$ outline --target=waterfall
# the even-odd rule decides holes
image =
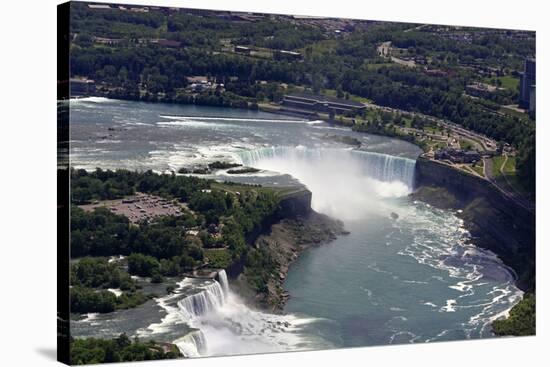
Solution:
[[[199,357],[205,354],[207,350],[207,345],[205,336],[201,330],[195,330],[180,338],[175,341],[174,342],[183,354],[187,357]]]
[[[356,174],[363,174],[373,179],[384,182],[393,182],[398,181],[405,184],[411,191],[413,187],[416,160],[379,153],[359,150],[322,148],[309,148],[302,146],[293,147],[275,146],[240,152],[238,157],[243,165],[251,166],[259,168],[266,168],[261,164],[270,160],[281,159],[289,161],[298,160],[307,160],[313,163],[322,162],[329,160],[339,160],[343,163],[348,162],[351,160],[360,163],[356,166],[360,171]],[[284,171],[281,173],[288,173]]]
[[[277,146],[239,152],[237,158],[242,164],[284,174],[288,174],[297,179],[312,192],[312,208],[317,211],[345,221],[362,218],[368,213],[382,213],[392,199],[407,196],[413,189],[416,160],[384,154],[353,149],[323,148],[316,148],[300,146],[294,147],[285,147]]]
[[[178,306],[183,315],[189,320],[201,316],[205,315],[210,312],[216,310],[224,305],[226,294],[220,283],[215,281],[206,286],[198,292],[184,298],[178,302]]]
[[[229,292],[229,288],[227,275],[224,269],[222,269],[218,272],[217,277],[226,297]]]
[[[334,347],[331,343],[322,338],[304,334],[306,326],[322,319],[304,318],[293,315],[278,315],[261,312],[248,307],[244,301],[229,289],[226,272],[220,269],[215,280],[211,279],[183,278],[173,293],[157,299],[158,305],[167,313],[160,323],[155,323],[140,332],[140,337],[156,339],[160,338],[170,340],[176,345],[185,357],[213,356],[303,350],[321,346]]]
[[[355,150],[351,151],[351,154],[365,163],[364,167],[366,175],[379,181],[388,182],[399,181],[403,183],[411,189],[413,188],[415,167],[416,161],[412,159],[404,158],[380,153]]]
[[[176,302],[180,313],[191,327],[196,323],[196,319],[203,316],[207,316],[210,312],[217,311],[226,304],[229,291],[228,281],[226,272],[222,268],[217,275],[217,280],[201,288],[199,292],[188,296]],[[186,357],[198,357],[206,354],[207,350],[206,338],[204,334],[201,330],[195,330],[174,342]]]

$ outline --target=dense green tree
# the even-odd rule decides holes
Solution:
[[[71,339],[70,352],[70,363],[76,365],[136,361],[155,360],[170,359],[177,358],[182,356],[175,345],[169,351],[165,351],[163,346],[154,341],[150,341],[145,343],[138,340],[132,342],[124,333],[118,337],[110,340],[104,339],[89,338],[83,339]]]
[[[158,260],[151,256],[141,254],[137,253],[133,253],[128,256],[128,270],[130,274],[148,277],[154,274],[159,274],[160,266]]]
[[[497,320],[492,323],[494,333],[498,335],[513,335],[515,336],[536,335],[536,296],[533,294],[527,294],[517,305],[512,308],[507,318],[502,320]]]

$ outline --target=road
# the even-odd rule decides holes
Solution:
[[[377,48],[377,51],[379,55],[380,56],[388,58],[393,62],[408,67],[416,67],[416,65],[415,61],[411,60],[406,60],[393,56],[392,55],[392,50],[391,41],[381,43]]]
[[[422,118],[426,120],[434,122],[456,134],[475,141],[480,144],[482,150],[491,151],[496,150],[497,145],[496,141],[482,134],[471,131],[464,128],[457,124],[447,120],[442,119],[416,112],[411,112],[395,108],[393,108],[377,105],[373,103],[363,103],[369,108],[371,108],[396,113],[405,114]]]

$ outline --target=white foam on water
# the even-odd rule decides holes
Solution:
[[[222,123],[216,123],[197,120],[177,120],[173,121],[160,121],[155,124],[159,126],[176,127],[184,127],[199,128],[203,128],[215,130],[220,128],[231,127],[231,125]]]
[[[200,357],[207,354],[207,342],[205,337],[201,330],[195,330],[180,338],[175,340],[173,343],[178,347],[184,356],[191,358],[196,357]]]
[[[101,144],[117,144],[122,142],[121,140],[111,139],[100,139],[102,140],[98,140],[94,143]]]
[[[416,202],[412,206],[400,213],[401,222],[398,226],[411,230],[415,240],[398,254],[405,256],[410,256],[420,263],[445,272],[448,277],[435,275],[431,277],[447,284],[448,288],[457,292],[456,296],[445,300],[445,306],[437,307],[436,302],[425,302],[424,304],[445,313],[468,312],[464,315],[468,317],[462,326],[467,337],[478,337],[489,336],[490,324],[495,318],[504,316],[507,311],[517,303],[523,293],[514,285],[516,277],[513,271],[502,263],[498,257],[490,251],[479,248],[472,244],[469,232],[465,229],[463,220],[455,216],[452,212],[430,208],[421,202]],[[490,271],[490,277],[498,276],[496,284],[489,288],[490,284],[495,284],[494,280],[490,283],[484,276],[486,269]]]
[[[99,315],[99,313],[87,313],[85,318],[81,320],[77,321],[78,322],[90,322],[96,319]]]
[[[72,98],[70,100],[70,104],[77,103],[75,104],[82,103],[97,103],[95,104],[104,103],[111,103],[118,102],[118,101],[111,99],[103,97],[96,97],[92,96],[93,97]]]
[[[456,303],[457,303],[455,299],[449,299],[447,300],[446,301],[446,305],[442,307],[441,307],[440,311],[443,312],[456,312]]]
[[[294,315],[276,315],[255,310],[249,307],[235,294],[229,288],[226,273],[222,270],[218,274],[217,280],[198,282],[192,279],[185,279],[178,284],[178,288],[172,294],[157,300],[158,305],[166,311],[166,315],[159,323],[150,325],[147,329],[139,331],[141,336],[153,336],[160,333],[174,332],[181,323],[193,329],[173,341],[185,356],[190,357],[228,355],[303,350],[331,346],[327,342],[317,337],[302,332],[303,327],[320,319],[301,317]]]
[[[252,118],[224,117],[218,117],[212,116],[208,117],[202,116],[188,116],[166,115],[162,115],[159,117],[167,119],[181,121],[219,121],[250,122],[273,123],[287,123],[294,124],[299,123],[316,124],[324,122],[319,120],[312,121],[300,119],[297,120],[293,119],[274,119]]]

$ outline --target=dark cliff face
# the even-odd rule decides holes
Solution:
[[[464,210],[460,214],[473,237],[476,245],[491,250],[501,258],[503,262],[515,270],[518,276],[517,284],[522,290],[530,291],[535,289],[535,214],[529,211],[504,195],[490,183],[480,178],[452,168],[443,164],[420,157],[417,161],[415,175],[415,191],[413,197],[439,207]]]
[[[263,220],[261,225],[253,231],[247,235],[246,240],[248,244],[254,244],[260,235],[270,233],[272,225],[273,225],[285,219],[294,219],[302,217],[308,217],[312,212],[311,205],[312,193],[306,187],[301,187],[291,193],[281,195],[279,203],[279,209]],[[227,275],[231,278],[235,278],[244,271],[244,259],[240,259],[235,261],[226,269]]]
[[[311,207],[312,193],[308,189],[304,188],[299,191],[291,194],[286,195],[281,198],[280,205],[280,209],[279,213],[280,219],[284,218],[288,219],[291,218],[295,218],[299,216],[306,216],[310,214],[312,210]]]

